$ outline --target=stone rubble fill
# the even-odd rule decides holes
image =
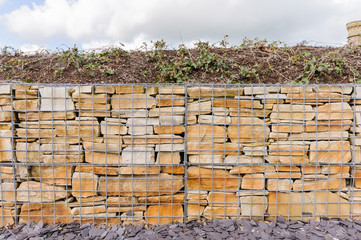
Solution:
[[[291,221],[320,220],[324,217],[337,218],[358,218],[361,214],[361,88],[356,86],[235,86],[230,87],[182,86],[93,85],[85,86],[72,86],[13,84],[0,84],[0,201],[0,225],[22,223],[17,228],[28,228],[35,231],[37,225],[24,225],[27,221],[41,222],[48,224],[79,222],[83,225],[68,225],[63,229],[75,227],[82,237],[101,236],[105,239],[111,239],[131,233],[122,227],[114,231],[95,229],[86,224],[173,224],[195,220],[213,220],[211,226],[202,226],[192,223],[194,233],[211,238],[238,238],[243,231],[251,232],[252,222],[233,222],[228,226],[223,220],[251,219],[271,222],[259,225],[259,236],[273,234],[265,224],[277,226],[278,234],[286,238],[301,223]],[[183,224],[165,226],[168,234],[184,238],[185,234],[177,230]],[[291,222],[287,231],[278,223],[272,222],[280,215]],[[217,229],[221,223],[227,225],[228,235]],[[147,231],[162,235],[154,229],[141,232],[147,236]],[[48,227],[49,237],[56,233]],[[211,235],[206,234],[208,228],[213,230]],[[318,229],[312,229],[313,234],[318,234]],[[40,232],[33,233],[39,237]]]

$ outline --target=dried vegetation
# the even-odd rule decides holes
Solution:
[[[140,49],[129,51],[119,48],[108,48],[89,51],[79,50],[76,46],[69,48],[59,48],[54,52],[44,51],[28,54],[10,47],[2,48],[0,54],[0,79],[7,80],[20,80],[28,82],[55,83],[184,83],[188,82],[197,83],[292,83],[300,84],[319,83],[361,83],[361,48],[348,46],[336,47],[327,46],[321,47],[310,46],[304,43],[293,46],[288,46],[280,42],[272,42],[244,39],[240,45],[234,46],[229,45],[227,35],[223,40],[217,43],[197,42],[192,49],[180,44],[176,50],[169,49],[163,40],[152,42],[152,46],[143,45]]]

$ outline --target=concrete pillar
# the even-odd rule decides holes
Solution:
[[[346,25],[348,32],[348,44],[356,46],[361,46],[361,21],[354,21],[347,24]]]

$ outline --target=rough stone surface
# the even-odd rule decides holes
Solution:
[[[349,138],[349,132],[345,131],[331,131],[329,132],[309,132],[294,134],[291,135],[289,139],[293,141],[316,141],[316,140],[320,141],[325,140],[325,141],[330,140],[344,140],[348,138]]]
[[[318,141],[316,142],[312,142],[310,146],[310,162],[323,163],[346,163],[350,161],[351,159],[350,143],[347,141]]]
[[[11,93],[12,88],[11,85],[2,85],[4,84],[0,85],[0,94],[6,94],[10,95]]]
[[[38,143],[34,142],[30,143],[22,142],[18,142],[16,145],[16,157],[19,162],[39,162],[40,157],[38,157],[42,154],[40,152],[39,154],[40,146]]]
[[[175,115],[173,116],[179,115],[183,115],[184,117],[185,111],[185,107],[162,107],[160,108],[153,108],[149,110],[149,117],[155,117],[164,116]]]
[[[113,167],[107,166],[106,168],[101,166],[94,166],[88,165],[84,165],[82,166],[78,166],[75,168],[75,172],[82,172],[93,173],[97,175],[118,175],[119,171],[119,168],[117,167]]]
[[[185,87],[183,86],[163,86],[159,88],[159,93],[162,94],[169,94],[180,95],[184,95],[185,93]]]
[[[302,91],[299,93],[294,93],[292,94],[288,93],[287,96],[286,102],[290,102],[295,103],[301,104],[305,102],[306,103],[321,103],[326,102],[324,103],[331,102],[340,102],[344,101],[346,102],[350,100],[350,96],[348,95],[343,95],[338,93],[322,92],[314,93],[316,92],[302,92]]]
[[[179,152],[159,152],[157,156],[157,159],[156,163],[159,164],[179,164],[181,160],[181,157]]]
[[[13,225],[15,223],[14,219],[14,215],[15,215],[13,210],[7,208],[1,207],[0,210],[1,214],[0,221],[0,226],[4,226]]]
[[[119,145],[119,143],[109,143],[109,141],[105,141],[108,143],[101,143],[87,142],[83,142],[83,144],[84,150],[94,152],[115,153],[119,154],[122,150],[122,146],[121,141]],[[110,139],[105,139],[108,140]]]
[[[122,154],[122,163],[127,164],[154,164],[155,162],[155,153],[153,148],[148,148],[140,146],[135,146],[131,147],[127,147],[123,149]]]
[[[352,173],[355,183],[354,181],[354,186],[357,188],[361,188],[361,170],[359,169],[354,169]]]
[[[332,131],[346,131],[350,129],[352,122],[352,120],[331,120],[332,118],[331,119],[322,121],[310,121],[306,122],[305,129],[306,132],[313,132]]]
[[[203,214],[205,208],[206,207],[201,205],[195,204],[188,204],[187,209],[187,216],[188,216],[187,220],[189,221],[196,220],[200,219],[200,218]]]
[[[272,111],[264,109],[260,109],[244,108],[229,108],[229,115],[235,117],[257,117],[264,118],[268,117],[271,113]],[[218,114],[219,115],[224,116],[224,111],[222,115],[220,111]],[[269,109],[268,107],[267,109]],[[228,112],[227,110],[226,112]]]
[[[227,171],[223,170],[209,169],[192,166],[188,168],[187,175],[188,176],[187,181],[187,185],[188,189],[193,190],[223,190],[227,189],[228,191],[232,191],[232,190],[236,191],[239,187],[242,181],[242,180],[237,177],[238,176],[230,175]]]
[[[277,122],[281,120],[295,121],[298,120],[304,121],[308,121],[312,120],[315,116],[316,115],[314,111],[310,105],[297,105],[279,104],[275,104],[273,107],[272,112],[270,117],[273,122]]]
[[[155,151],[158,152],[175,152],[184,151],[184,144],[160,144],[155,146]]]
[[[157,106],[165,107],[176,106],[184,106],[185,102],[185,100],[184,96],[176,95],[157,95],[156,98],[157,102]]]
[[[304,127],[303,124],[289,123],[281,123],[277,125],[272,125],[272,132],[279,133],[300,133],[304,131]],[[307,125],[306,126],[307,128]]]
[[[168,174],[162,173],[163,174],[148,176],[146,179],[144,176],[140,177],[129,176],[111,177],[108,176],[107,179],[104,177],[100,177],[99,184],[99,191],[100,195],[115,196],[149,196],[166,195],[173,194],[179,191],[184,185],[184,181],[182,176],[172,176]]]
[[[126,118],[130,118],[135,117],[144,118],[148,117],[148,110],[142,109],[115,109],[117,110],[112,109],[111,111],[113,119],[114,118],[122,119]]]
[[[155,134],[180,134],[184,133],[185,129],[184,126],[154,126],[154,130]]]
[[[208,204],[211,206],[238,206],[239,204],[239,200],[235,193],[219,192],[210,192],[207,197]]]
[[[122,163],[122,158],[121,154],[115,153],[96,152],[86,152],[85,155],[85,161],[89,163],[96,164],[118,164]]]
[[[283,156],[291,156],[289,155],[296,156],[302,156],[307,155],[309,149],[309,145],[303,145],[305,146],[295,144],[289,145],[285,145],[277,143],[276,143],[269,145],[269,153],[270,155]]]
[[[263,163],[264,161],[262,157],[245,156],[229,155],[224,159],[224,163],[233,165],[236,164],[243,164],[248,163],[250,164]]]
[[[210,143],[214,142],[215,143],[222,143],[226,141],[227,134],[225,128],[222,126],[202,125],[192,125],[187,127],[187,141],[190,142]]]
[[[244,118],[231,118],[231,124],[228,128],[227,132],[232,142],[238,143],[238,142],[242,143],[255,142],[266,142],[269,136],[270,130],[266,123],[262,120],[258,118],[250,118],[246,117]],[[248,130],[253,129],[250,131]]]
[[[243,151],[246,156],[264,156],[268,154],[267,147],[257,146],[253,147],[254,146],[250,147],[245,147],[244,146]]]
[[[22,182],[17,189],[17,195],[16,197],[17,201],[29,202],[45,202],[43,203],[49,202],[53,202],[57,200],[66,198],[66,197],[70,194],[65,191],[65,187],[61,186],[55,186],[44,183],[42,183],[34,181],[31,181],[27,182]]]
[[[293,185],[293,190],[304,191],[320,190],[337,189],[341,189],[346,187],[346,182],[344,178],[340,179],[340,177],[331,177],[328,179],[321,179],[311,180],[313,179],[307,180],[308,179],[300,180],[295,180],[294,184]]]
[[[317,115],[316,114],[316,119],[321,120],[331,120],[329,119],[336,120],[342,120],[353,119],[354,115],[352,109],[348,103],[344,102],[339,102],[341,103],[328,103],[322,106],[317,107],[316,109]]]
[[[0,190],[1,188],[0,197],[0,201],[5,202],[15,202],[16,198],[15,200],[16,193],[15,195],[16,185],[18,185],[13,183],[13,182],[4,182],[0,184]],[[3,171],[1,174],[3,175]]]
[[[183,209],[182,205],[178,204],[170,204],[168,205],[152,206],[148,207],[146,212],[145,213],[146,220],[148,224],[169,224],[177,222],[182,222],[184,214],[183,213]]]
[[[198,119],[198,122],[202,124],[220,125],[227,125],[231,123],[231,118],[228,116],[220,116],[204,115],[200,115]]]
[[[98,176],[91,173],[81,172],[74,172],[72,178],[72,195],[76,197],[88,197],[95,196],[97,195],[98,183],[99,179]]]
[[[212,97],[233,97],[241,95],[243,95],[243,88],[219,88],[213,87],[215,88],[207,87],[192,87],[187,89],[187,94],[188,92],[189,97],[193,98]]]
[[[207,114],[211,113],[212,106],[212,102],[211,101],[207,101],[205,102],[197,102],[189,103],[188,106],[188,115],[198,115]]]
[[[17,111],[27,112],[28,111],[38,111],[39,109],[39,101],[37,100],[15,100],[13,103],[14,110]]]
[[[230,174],[248,174],[261,173],[270,172],[274,172],[274,167],[272,166],[235,166],[230,170]]]
[[[13,156],[12,148],[13,150],[12,140],[11,138],[0,138],[0,162],[9,162],[13,160]]]
[[[106,208],[105,205],[102,205],[98,206],[84,207],[84,206],[80,208],[81,207],[76,207],[71,209],[71,214],[74,215],[90,215],[100,213],[104,213],[106,212]]]
[[[251,216],[257,219],[257,217],[263,217],[264,213],[266,213],[268,206],[267,196],[246,196],[244,197],[240,197],[241,209],[242,216]]]
[[[264,189],[265,185],[265,181],[264,176],[263,174],[245,174],[242,179],[242,183],[241,188],[244,189],[260,189],[258,190]]]
[[[214,143],[210,145],[209,143],[198,143],[188,142],[187,145],[188,150],[188,154],[193,154],[210,155],[214,154],[219,155],[223,154],[228,155],[238,155],[242,152],[243,148],[243,146],[239,144],[235,143],[228,143],[230,142],[220,144],[216,144]]]
[[[57,136],[62,137],[66,137],[64,136],[71,137],[98,137],[100,134],[100,127],[98,121],[92,120],[87,120],[83,121],[68,121],[66,127],[63,126],[55,127],[55,132]]]
[[[43,223],[52,224],[59,223],[64,223],[68,222],[71,215],[70,208],[66,206],[65,202],[57,202],[56,204],[52,203],[41,203],[43,204],[35,203],[24,203],[21,208],[20,217],[20,222],[28,223],[28,221],[33,221],[37,223],[41,220]]]
[[[349,95],[353,91],[353,87],[351,86],[344,85],[342,86],[317,86],[313,87],[313,91],[316,92],[328,92],[339,93]]]
[[[267,190],[274,191],[291,191],[291,190],[293,186],[293,181],[290,179],[267,179],[267,184],[266,186]]]
[[[151,203],[184,203],[184,193],[178,193],[171,195],[155,196],[139,197],[138,199],[139,203],[146,203],[144,202]],[[129,201],[128,202],[129,204]]]
[[[111,104],[113,109],[117,110],[118,109],[142,109],[146,108],[147,109],[155,107],[157,103],[156,99],[145,94],[124,94],[119,95],[113,95],[111,99]]]
[[[267,212],[272,216],[278,215],[282,215],[287,219],[304,219],[306,220],[311,218],[314,216],[324,216],[326,215],[330,217],[346,216],[350,214],[350,203],[336,194],[328,191],[319,191],[315,192],[294,192],[288,193],[274,192],[270,192],[268,196],[269,207]]]
[[[177,144],[182,143],[185,141],[184,140],[181,136],[169,134],[164,134],[162,135],[154,135],[134,136],[127,136],[123,137],[123,141],[125,145],[131,146],[132,145],[141,145],[160,144]]]
[[[274,93],[278,93],[280,91],[279,87],[245,87],[244,90],[244,95],[254,95],[263,94]]]
[[[105,135],[125,135],[127,132],[127,126],[124,125],[124,122],[116,118],[106,118],[105,120],[100,123],[101,131],[102,134]]]
[[[228,217],[239,218],[241,212],[241,208],[239,207],[216,207],[208,206],[204,209],[203,214],[203,216],[207,219],[228,219]]]
[[[69,90],[67,87],[45,87],[39,89],[41,97],[41,102],[40,111],[47,111],[51,112],[56,111],[70,111],[74,110],[74,104],[70,97]]]
[[[143,93],[145,92],[145,88],[143,86],[139,86],[134,85],[130,86],[115,86],[115,93],[118,94],[136,94]]]
[[[264,108],[263,104],[261,104],[259,100],[243,99],[214,99],[213,102],[213,106],[216,107],[224,107],[238,109],[246,108],[251,109],[262,109]]]
[[[159,119],[159,124],[162,125],[169,125],[173,126],[176,125],[180,125],[184,124],[184,116],[160,116]]]
[[[0,105],[0,122],[9,122],[13,120],[11,119],[15,119],[15,115],[14,114],[13,115],[11,111],[7,111],[2,107]]]
[[[190,155],[188,156],[188,160],[190,163],[197,164],[202,164],[206,163],[213,164],[218,164],[223,163],[224,156],[222,155]]]
[[[19,112],[18,115],[19,119],[23,121],[30,121],[49,120],[59,120],[70,119],[74,119],[76,116],[75,112],[30,112],[24,112],[26,113]]]
[[[37,181],[48,184],[53,185],[71,185],[72,175],[74,171],[75,166],[58,166],[50,167],[46,166],[43,166],[39,167],[32,167],[30,173],[31,177],[33,177],[35,181]]]
[[[159,168],[158,166],[154,167],[133,166],[132,166],[130,167],[120,167],[119,170],[119,174],[124,175],[150,175],[159,174],[160,169]],[[117,175],[116,173],[115,175]]]

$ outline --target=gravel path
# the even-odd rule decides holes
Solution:
[[[103,226],[98,228],[89,224],[85,224],[81,225],[77,223],[62,225],[45,225],[41,222],[37,224],[31,222],[20,224],[11,229],[5,228],[0,231],[0,239],[27,239],[31,240],[40,239],[62,239],[66,240],[79,239],[102,239],[106,240],[119,239],[179,239],[183,240],[200,239],[225,239],[229,240],[236,239],[245,239],[249,240],[256,239],[355,239],[361,239],[361,221],[352,221],[335,218],[329,219],[325,218],[318,222],[312,220],[308,222],[296,221],[292,221],[286,222],[283,217],[278,217],[276,221],[267,222],[259,222],[244,220],[215,220],[205,223],[197,222],[181,223],[170,225],[151,226],[147,227],[143,225],[135,226],[119,226],[115,225],[109,228]]]

